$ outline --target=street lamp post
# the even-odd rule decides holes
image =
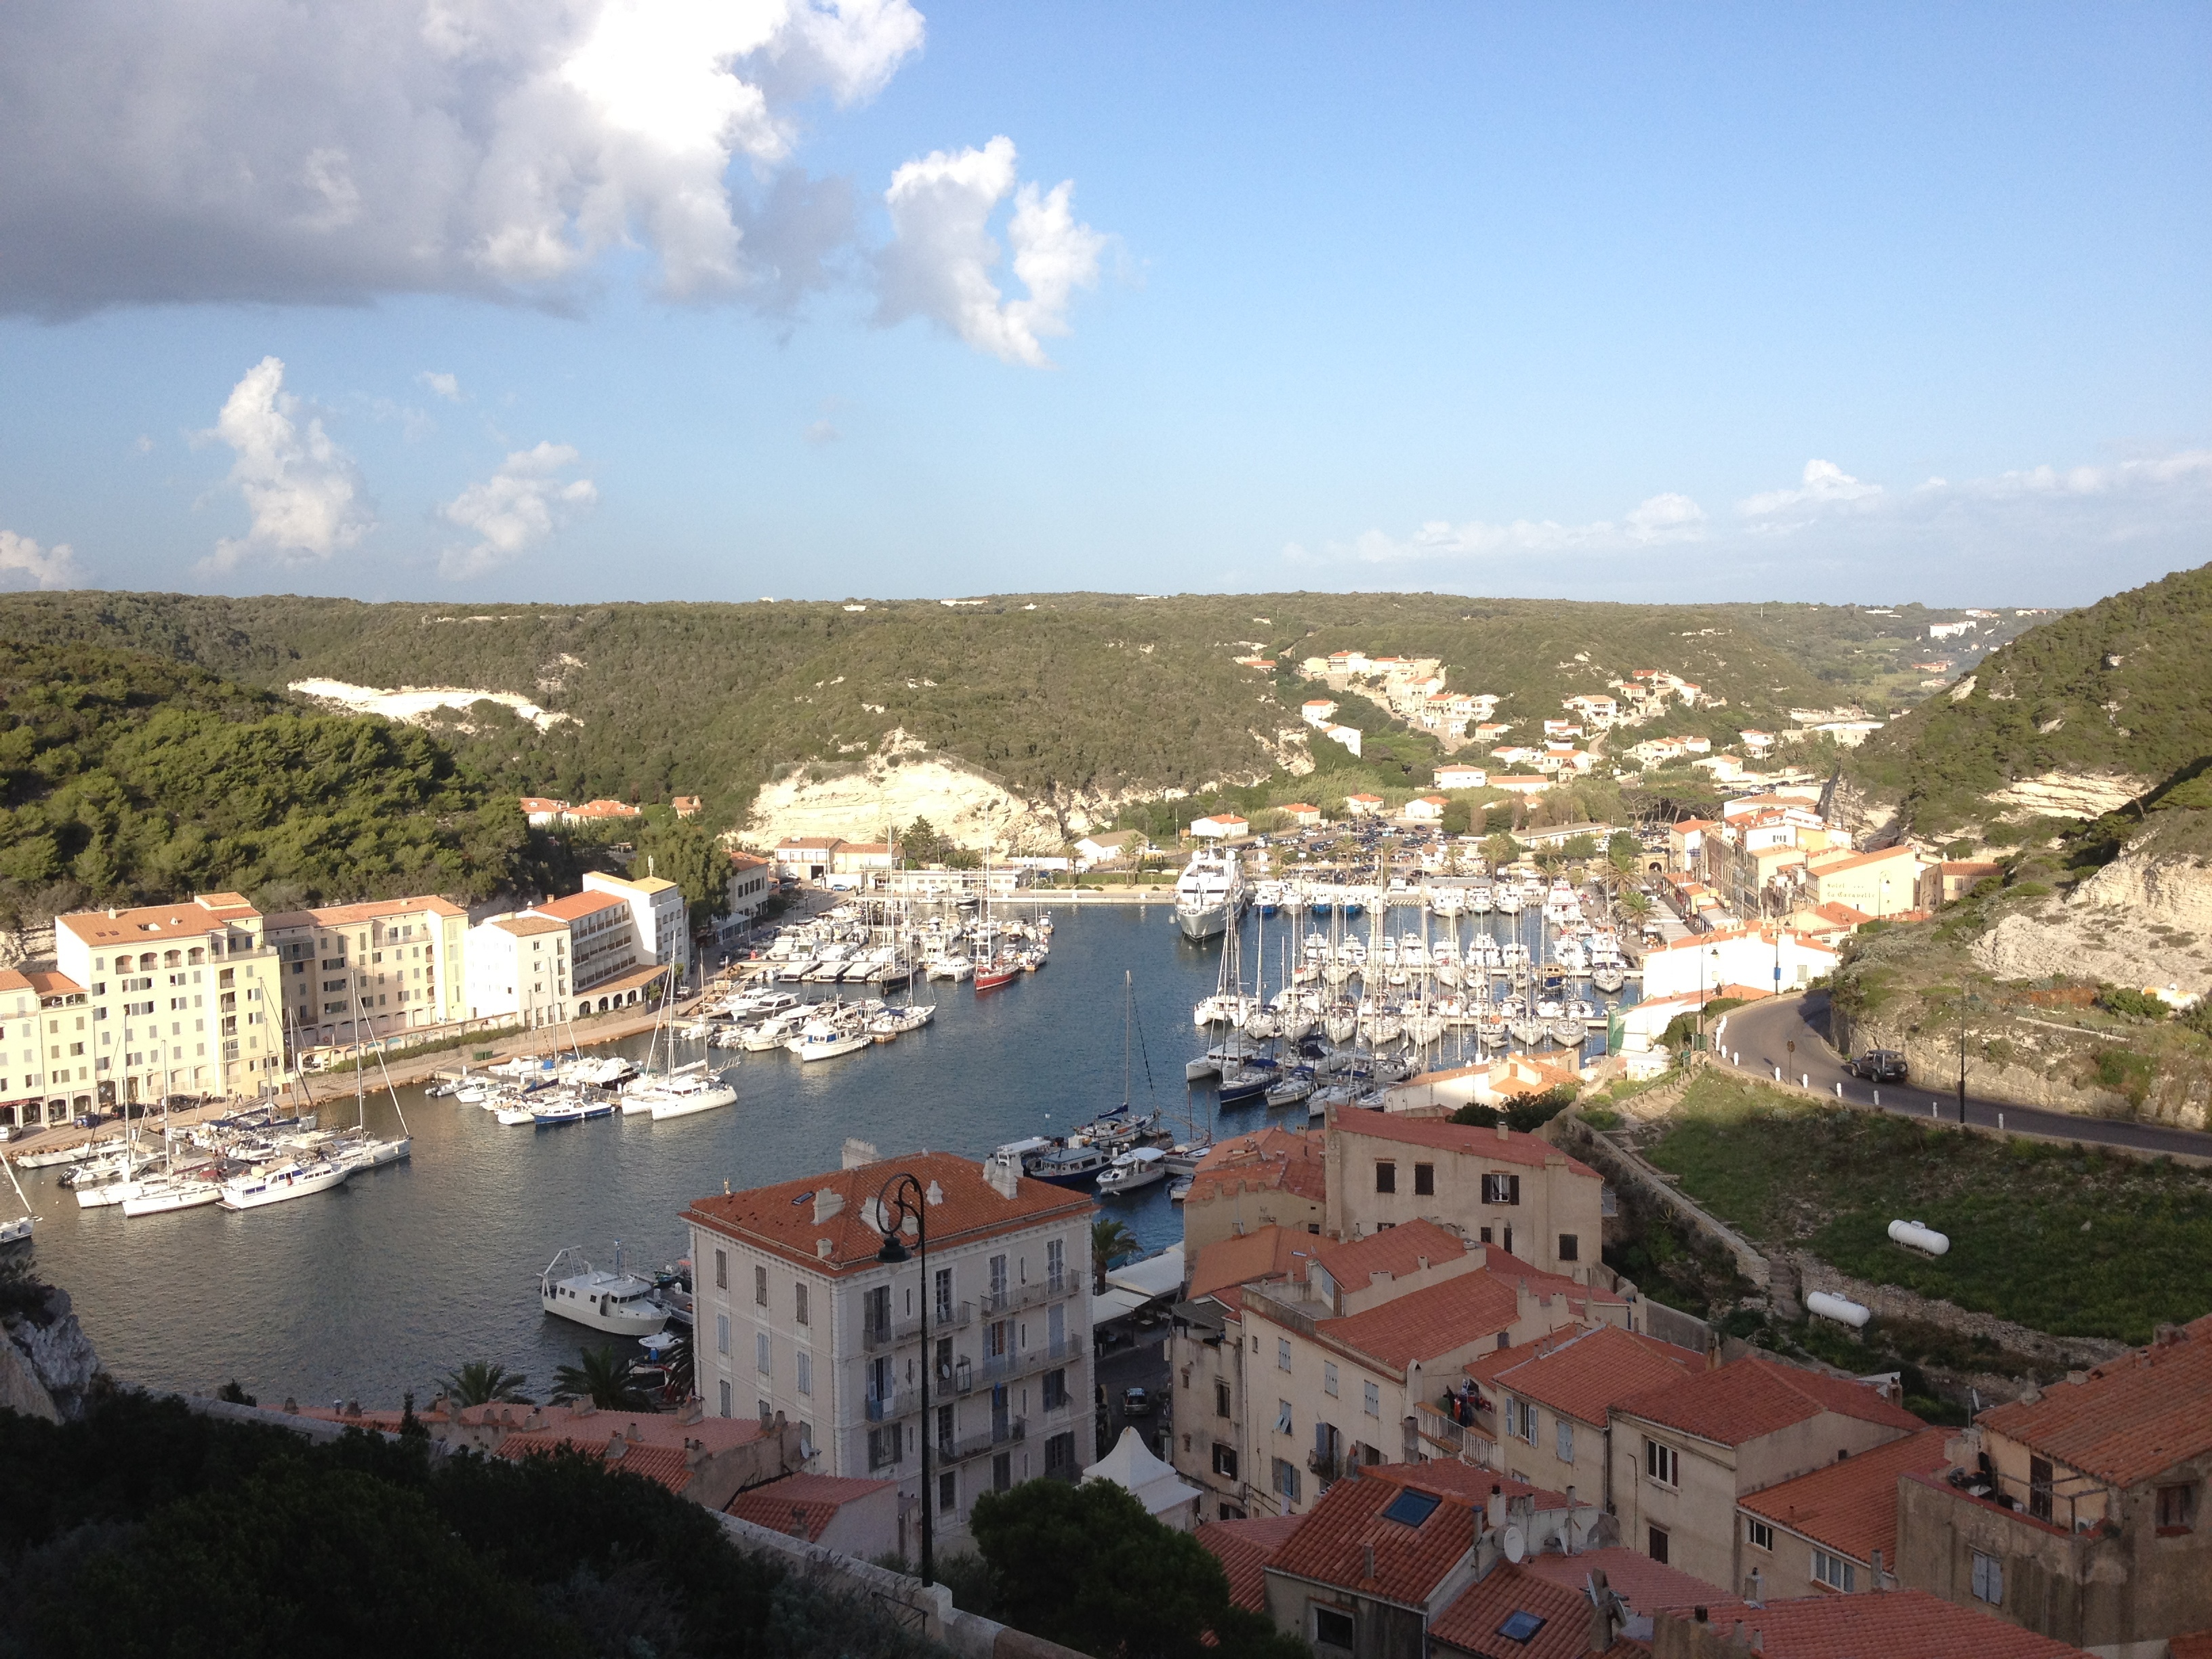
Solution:
[[[933,1583],[932,1466],[930,1455],[932,1431],[928,1388],[931,1363],[928,1331],[930,1288],[927,1266],[927,1199],[920,1182],[911,1173],[902,1172],[890,1177],[880,1192],[876,1204],[884,1240],[878,1254],[878,1261],[894,1266],[918,1257],[921,1277],[920,1397],[921,1485],[921,1579],[925,1587]],[[905,1220],[911,1218],[916,1225],[916,1249],[910,1254],[900,1239]]]
[[[1963,983],[1960,989],[1958,1103],[1958,1121],[1961,1126],[1966,1124],[1966,1023],[1967,999],[1966,988]]]
[[[1707,962],[1709,955],[1714,965],[1714,972],[1717,975],[1721,952],[1717,945],[1709,951],[1699,951],[1698,957],[1700,969],[1700,988],[1698,1009],[1698,1049],[1704,1050],[1704,1019],[1706,1000]]]

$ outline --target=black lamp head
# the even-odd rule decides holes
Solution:
[[[911,1259],[910,1254],[895,1232],[886,1232],[876,1259],[880,1262],[889,1264],[902,1264]]]

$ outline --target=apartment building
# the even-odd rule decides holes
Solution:
[[[1492,1244],[1544,1272],[1573,1275],[1599,1259],[1602,1181],[1595,1170],[1534,1136],[1512,1132],[1502,1122],[1492,1128],[1374,1112],[1345,1112],[1331,1108],[1327,1129],[1327,1233],[1345,1239],[1425,1218],[1449,1226],[1482,1244]]]
[[[556,916],[525,913],[493,918],[468,930],[464,954],[469,1018],[513,1019],[532,1029],[557,1024],[566,1018],[570,991],[570,923]]]
[[[1662,1385],[1612,1407],[1610,1492],[1625,1543],[1720,1585],[1741,1585],[1745,1571],[1737,1515],[1745,1495],[1917,1432],[1926,1425],[1875,1386],[1802,1370],[1754,1355]]]
[[[1463,1395],[1474,1431],[1490,1439],[1490,1462],[1520,1480],[1555,1491],[1574,1486],[1590,1501],[1611,1508],[1613,1407],[1638,1395],[1686,1378],[1707,1366],[1705,1355],[1608,1323],[1559,1333],[1475,1358],[1464,1370],[1474,1388]]]
[[[623,899],[630,908],[640,963],[673,969],[678,981],[689,975],[691,963],[690,939],[686,904],[680,889],[672,881],[652,875],[635,879],[593,871],[582,877],[582,892],[605,894]]]
[[[732,921],[749,924],[765,902],[775,886],[775,867],[768,861],[745,854],[732,852],[724,913]]]
[[[1185,1260],[1194,1261],[1206,1247],[1220,1240],[1276,1226],[1317,1235],[1326,1219],[1327,1167],[1322,1135],[1269,1127],[1214,1144],[1194,1171],[1192,1187],[1182,1207]]]
[[[2057,1640],[2128,1659],[2163,1650],[2169,1639],[2212,1628],[2212,1315],[2182,1327],[2162,1327],[2152,1344],[1983,1413],[1952,1444],[1942,1474],[1908,1475],[1899,1482],[1896,1571],[1905,1583]]]
[[[574,895],[531,907],[526,915],[555,919],[568,925],[569,988],[579,995],[638,968],[641,952],[632,906],[621,896],[589,888]]]
[[[466,916],[463,908],[440,896],[419,896],[274,914],[265,919],[265,936],[279,963],[279,1018],[285,1042],[292,1050],[379,1040],[406,1030],[466,1018],[468,997],[463,963]]]
[[[795,1420],[816,1453],[815,1473],[898,1481],[900,1547],[910,1555],[918,1546],[922,1436],[930,1437],[936,1534],[940,1549],[961,1538],[975,1498],[1040,1475],[1074,1480],[1094,1455],[1089,1198],[1021,1176],[1018,1161],[925,1152],[884,1162],[854,1143],[844,1168],[805,1179],[696,1200],[684,1212],[697,1274],[696,1376],[710,1413]],[[911,1175],[925,1194],[927,1262],[910,1223],[902,1239],[917,1259],[885,1264],[879,1195],[898,1176]],[[931,1391],[927,1420],[920,1398],[925,1365]]]
[[[210,1095],[255,1092],[278,1081],[283,1062],[276,955],[264,937],[264,919],[240,894],[212,892],[171,905],[73,914],[56,918],[54,968],[11,974],[0,981],[0,1005],[13,1008],[0,1027],[0,1093],[14,1125],[61,1121],[93,1106],[154,1101],[170,1092]]]
[[[1895,1589],[1899,1478],[1932,1474],[1946,1467],[1945,1446],[1952,1431],[1931,1427],[1740,1498],[1741,1592],[1753,1601],[1832,1592],[1855,1594]]]

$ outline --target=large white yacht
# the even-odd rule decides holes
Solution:
[[[1198,942],[1223,935],[1241,914],[1247,897],[1237,854],[1226,849],[1202,848],[1195,852],[1177,883],[1176,919],[1185,938]]]
[[[541,1305],[545,1312],[613,1334],[642,1338],[660,1332],[669,1322],[669,1310],[656,1296],[653,1282],[623,1270],[617,1245],[614,1271],[595,1270],[574,1246],[559,1252],[541,1275]]]

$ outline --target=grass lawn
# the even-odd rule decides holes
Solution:
[[[1903,1287],[2052,1334],[2148,1342],[2159,1322],[2183,1322],[2212,1310],[2212,1180],[2188,1168],[2094,1152],[1944,1130],[1909,1119],[1812,1104],[1757,1083],[1709,1073],[1686,1092],[1672,1129],[1645,1155],[1706,1208],[1763,1243],[1800,1246],[1852,1276]],[[1930,1260],[1890,1243],[1885,1230],[1894,1218],[1920,1220],[1949,1236],[1950,1253]]]

